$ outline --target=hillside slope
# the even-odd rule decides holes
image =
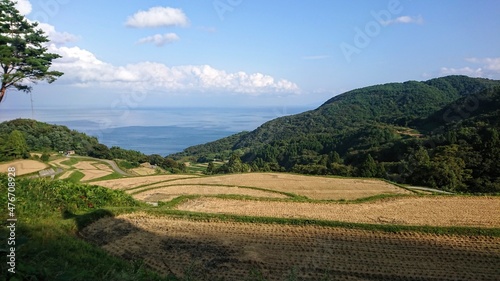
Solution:
[[[187,149],[174,157],[188,156],[201,161],[217,158],[230,158],[231,154],[236,152],[244,164],[234,161],[230,161],[242,169],[223,169],[217,172],[240,171],[289,171],[301,173],[353,176],[383,177],[402,182],[420,184],[451,190],[478,191],[496,191],[499,184],[487,187],[471,187],[469,171],[478,167],[467,167],[470,163],[464,154],[467,150],[481,154],[473,144],[471,138],[487,141],[487,136],[499,131],[498,124],[499,93],[500,81],[462,76],[449,76],[421,82],[413,81],[372,86],[351,91],[330,99],[317,109],[299,114],[280,118],[268,122],[251,132],[238,134],[215,142]],[[442,172],[450,179],[444,180],[434,179],[430,181],[415,180],[413,159],[417,151],[422,155],[424,150],[427,156],[417,155],[441,163],[449,162]],[[457,161],[451,161],[449,157],[455,157]]]

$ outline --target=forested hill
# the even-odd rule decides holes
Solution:
[[[487,142],[494,141],[500,130],[498,122],[500,115],[499,109],[500,81],[460,76],[449,76],[421,82],[413,81],[372,86],[351,91],[330,99],[317,109],[296,115],[279,118],[266,123],[252,132],[237,135],[204,145],[189,148],[173,157],[189,157],[201,161],[224,158],[232,161],[214,172],[272,171],[287,171],[312,174],[326,174],[350,176],[382,177],[402,182],[430,186],[444,189],[480,192],[500,192],[499,168],[495,171],[492,166],[478,168],[498,151],[479,151]],[[481,175],[477,174],[482,169]]]

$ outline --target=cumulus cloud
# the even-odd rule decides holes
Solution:
[[[188,18],[181,9],[179,9],[168,7],[154,7],[146,11],[140,11],[129,17],[125,26],[139,28],[156,27],[177,26],[184,26],[188,25]]]
[[[445,67],[441,68],[441,75],[465,75],[473,77],[483,77],[487,78],[500,79],[500,57],[498,58],[466,58],[465,61],[473,65],[467,66],[456,68],[449,67]]]
[[[423,24],[424,22],[424,20],[422,16],[420,15],[415,17],[409,16],[404,16],[398,17],[392,20],[386,21],[381,22],[381,24],[387,26],[387,25],[398,24]]]
[[[67,32],[62,32],[56,31],[55,27],[49,24],[45,23],[38,23],[38,27],[44,31],[44,32],[48,37],[51,43],[53,43],[57,45],[63,45],[70,42],[74,42],[78,40],[78,37],[74,35]]]
[[[25,16],[31,13],[32,9],[32,6],[29,0],[15,0],[14,2],[18,1],[17,2],[15,5],[16,9],[23,15]]]
[[[59,53],[64,58],[54,61],[53,68],[66,73],[60,80],[66,83],[81,86],[98,86],[119,89],[143,91],[180,92],[217,92],[256,95],[278,93],[299,93],[299,88],[296,84],[286,80],[277,80],[271,76],[260,73],[249,74],[245,72],[228,73],[223,70],[219,70],[207,65],[194,65],[174,66],[170,67],[164,64],[152,62],[144,62],[122,66],[116,66],[102,61],[89,51],[75,47],[58,47],[52,44],[49,48],[51,52]]]
[[[166,44],[172,43],[176,41],[180,40],[180,38],[177,34],[173,33],[168,33],[166,34],[158,34],[140,39],[137,43],[139,44],[152,43],[159,47],[163,46]]]

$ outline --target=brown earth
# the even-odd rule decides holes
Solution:
[[[413,233],[391,233],[313,226],[300,226],[265,224],[251,224],[228,222],[214,222],[190,221],[165,217],[157,217],[145,214],[129,214],[100,220],[80,231],[82,236],[113,254],[131,260],[140,260],[150,267],[164,274],[172,273],[193,280],[237,280],[264,280],[255,278],[260,274],[267,280],[428,280],[441,281],[498,280],[500,259],[500,237],[487,237],[447,236]]]
[[[410,197],[386,199],[357,204],[281,202],[221,199],[215,198],[200,198],[187,201],[176,207],[180,210],[209,213],[219,213],[252,216],[291,218],[304,218],[361,223],[370,223],[412,225],[459,226],[500,227],[500,197],[456,197],[430,196],[428,197]]]

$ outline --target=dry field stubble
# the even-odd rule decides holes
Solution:
[[[213,184],[257,187],[276,191],[293,193],[299,195],[305,196],[311,199],[324,200],[338,200],[342,199],[351,200],[373,196],[381,194],[412,194],[411,192],[380,180],[368,179],[333,178],[329,177],[307,176],[289,174],[271,173],[250,173],[248,174],[241,174],[205,177],[190,179],[179,180],[174,183],[179,184]],[[152,187],[161,186],[161,184],[149,186]]]
[[[260,272],[266,280],[287,280],[293,270],[297,280],[498,280],[500,259],[500,238],[496,237],[439,236],[430,234],[408,233],[391,233],[313,226],[299,226],[264,224],[252,224],[229,222],[213,222],[191,221],[166,217],[158,217],[145,214],[129,214],[100,220],[82,230],[82,236],[113,254],[124,258],[143,260],[149,266],[164,274],[171,273],[182,276],[188,271],[200,280],[247,280],[253,270]]]
[[[250,216],[289,218],[303,218],[349,222],[364,223],[410,225],[453,226],[500,227],[500,197],[456,197],[431,196],[427,197],[414,197],[392,198],[387,199],[355,204],[328,203],[276,202],[264,201],[238,200],[211,198],[200,198],[187,201],[177,206],[178,210],[208,213],[219,213]]]
[[[87,181],[103,177],[113,173],[113,170],[108,166],[101,163],[95,162],[85,161],[81,161],[77,163],[72,166],[77,169],[85,175],[81,180],[82,181]]]
[[[11,167],[15,167],[16,169],[16,175],[19,175],[18,176],[32,173],[40,171],[45,169],[49,167],[47,164],[37,161],[33,160],[15,160],[17,161],[13,161],[5,163],[0,164],[0,173],[7,173],[8,168]]]
[[[235,186],[232,187],[228,186],[213,186],[191,185],[185,186],[168,186],[139,193],[134,195],[134,198],[139,200],[155,202],[160,201],[169,201],[177,197],[184,195],[202,195],[204,196],[209,195],[232,194],[256,197],[271,198],[288,198],[288,196],[278,193],[264,191],[245,188],[239,188]]]
[[[133,188],[138,186],[168,181],[179,179],[188,178],[195,178],[199,176],[193,175],[159,175],[155,176],[133,177],[120,179],[100,181],[94,182],[92,183],[94,184],[113,189],[125,190]],[[165,185],[165,183],[162,184]]]

